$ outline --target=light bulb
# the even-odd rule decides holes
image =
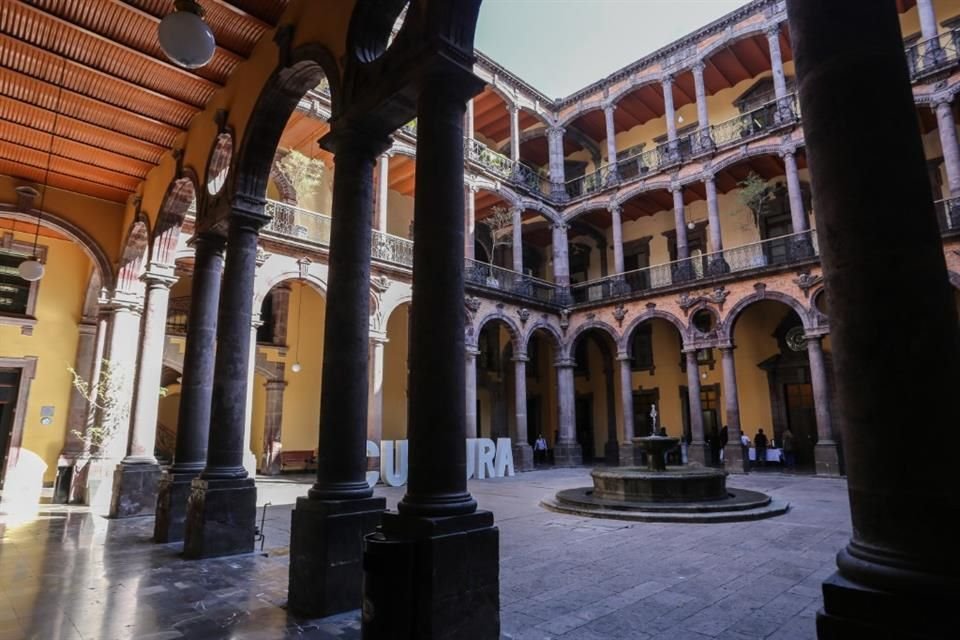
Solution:
[[[692,222],[688,222],[687,226],[689,230],[694,230],[696,226],[694,222],[690,221]]]
[[[21,278],[27,281],[32,282],[38,281],[43,277],[45,270],[45,266],[34,258],[31,258],[22,262],[18,266],[18,272]]]
[[[214,55],[216,44],[213,32],[202,17],[204,9],[194,0],[177,0],[175,3],[176,11],[165,16],[161,21],[158,28],[158,36],[161,48],[170,60],[180,66],[190,69],[198,68],[207,64]]]
[[[682,115],[679,115],[677,119],[677,120],[679,124],[683,124],[684,123],[684,119]]]
[[[702,380],[707,378],[707,375],[704,371],[701,375]]]
[[[294,373],[299,373],[302,369],[302,365],[298,362],[294,362],[291,367],[291,371]]]

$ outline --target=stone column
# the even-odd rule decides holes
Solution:
[[[723,384],[722,388],[725,401],[726,419],[725,423],[728,428],[728,441],[724,451],[724,466],[728,472],[742,472],[744,468],[743,456],[740,442],[741,430],[738,390],[736,376],[734,351],[735,347],[732,345],[720,346],[722,365]]]
[[[693,268],[689,260],[690,256],[685,215],[685,206],[683,196],[683,186],[674,183],[670,188],[674,203],[674,220],[676,236],[676,261],[672,267],[672,278],[674,282],[684,282],[692,279],[694,274]]]
[[[688,448],[688,461],[706,465],[709,459],[709,452],[706,445],[703,422],[700,375],[696,348],[685,351],[688,388],[689,416],[691,435],[691,442]]]
[[[793,113],[789,103],[785,74],[783,66],[782,55],[780,43],[781,25],[776,24],[768,27],[766,33],[772,68],[772,76],[777,104],[777,111],[776,116],[778,120],[785,121],[793,118]]]
[[[271,306],[273,325],[273,332],[271,338],[272,345],[286,345],[289,320],[289,312],[291,288],[289,283],[285,282],[277,285],[271,291]]]
[[[464,130],[465,139],[473,139],[475,134],[474,126],[475,117],[474,100],[470,98],[467,102],[465,117]]]
[[[510,115],[511,156],[514,163],[519,163],[520,159],[520,132],[519,117],[520,109],[518,105],[512,104],[506,105]]]
[[[92,405],[79,389],[72,386],[66,423],[65,443],[62,455],[74,460],[88,452],[84,438],[87,434],[88,417]],[[81,378],[89,382],[97,380],[93,374],[94,366],[102,357],[103,337],[98,335],[99,321],[95,318],[85,318],[78,324],[78,338],[74,369]]]
[[[551,195],[555,200],[567,200],[566,188],[564,144],[563,137],[566,130],[562,127],[552,126],[547,129],[547,133],[549,161],[549,171],[551,183]]]
[[[225,239],[218,235],[202,232],[193,239],[195,254],[183,368],[174,464],[163,476],[159,485],[154,533],[154,541],[158,543],[183,541],[188,500],[192,481],[204,467],[209,433],[217,324],[217,312],[220,295]]]
[[[634,466],[635,460],[633,438],[637,436],[634,431],[634,410],[632,382],[632,369],[630,353],[622,353],[617,356],[619,364],[622,415],[623,419],[623,441],[620,446],[620,453],[619,457],[621,466]],[[649,434],[638,434],[642,437]]]
[[[534,469],[533,451],[528,441],[527,400],[526,377],[526,366],[529,359],[525,354],[518,354],[513,358],[515,378],[515,405],[516,427],[513,442],[513,451],[514,463],[518,471],[530,471]]]
[[[263,456],[261,466],[261,472],[265,475],[277,475],[281,472],[280,462],[283,410],[284,393],[287,383],[284,379],[267,381],[265,385],[265,400],[264,427],[262,448]]]
[[[673,76],[667,75],[662,80],[662,90],[664,97],[666,126],[667,124],[669,159],[672,161],[679,161],[679,150],[677,141],[678,137],[675,107],[674,98],[672,89],[674,80]]]
[[[917,0],[917,7],[921,30],[921,35],[922,39],[927,40],[934,38],[939,35],[939,29],[935,9],[933,5],[933,0]]]
[[[385,346],[388,340],[385,336],[370,337],[369,374],[370,378],[369,387],[369,404],[367,428],[367,440],[378,443],[382,440],[383,422],[383,395]]]
[[[707,99],[704,78],[704,74],[706,63],[702,60],[698,60],[692,67],[695,86],[696,98],[698,117],[698,146],[701,151],[712,149],[714,145],[712,140],[709,119]]]
[[[558,414],[559,430],[558,437],[554,445],[554,461],[557,466],[576,466],[582,464],[582,449],[576,438],[575,405],[575,384],[574,375],[575,361],[571,359],[563,359],[557,361],[555,365],[558,383]]]
[[[560,222],[552,225],[552,246],[554,282],[558,285],[559,289],[557,303],[566,305],[570,300],[570,287],[569,252],[567,230],[568,224]]]
[[[817,427],[817,442],[814,453],[816,470],[818,475],[838,476],[840,471],[837,444],[833,439],[831,404],[831,395],[822,346],[822,336],[811,336],[806,337],[810,368]]]
[[[387,233],[388,225],[389,178],[389,166],[390,154],[384,154],[379,157],[378,164],[377,213],[376,220],[376,226],[377,230],[383,233]]]
[[[176,282],[173,265],[154,265],[141,277],[146,285],[146,297],[130,442],[128,452],[116,474],[110,516],[120,518],[154,514],[161,471],[154,454],[155,449],[161,375],[170,287]]]
[[[804,203],[802,190],[796,158],[796,149],[786,149],[781,152],[785,167],[792,226],[794,234],[806,234],[804,235],[794,235],[792,243],[792,250],[796,257],[813,256],[812,240],[807,232],[810,228],[807,214]]]
[[[514,271],[521,274],[523,273],[522,229],[523,225],[522,217],[523,209],[519,207],[511,207],[512,225],[512,263]]]
[[[374,161],[390,144],[388,135],[352,127],[335,128],[323,141],[336,153],[327,297],[328,309],[325,325],[317,470],[316,481],[306,497],[298,499],[292,520],[288,602],[291,610],[304,617],[323,617],[357,608],[362,601],[362,537],[374,531],[386,506],[384,498],[374,498],[366,479],[367,467],[366,450],[369,390],[371,223]],[[418,132],[423,132],[424,121],[418,119]],[[423,241],[416,230],[417,245]],[[457,190],[462,193],[462,175]]]
[[[960,197],[960,147],[952,103],[948,101],[943,101],[936,104],[935,111],[938,123],[938,132],[942,148],[950,198]],[[935,199],[939,198],[940,194],[934,194]]]
[[[409,363],[409,462],[407,490],[396,512],[385,513],[378,533],[366,538],[363,634],[365,638],[455,637],[467,629],[472,638],[499,638],[499,536],[491,512],[479,510],[467,487],[466,469],[464,252],[463,123],[466,101],[481,91],[483,84],[468,67],[462,67],[449,57],[426,58],[419,83],[417,176],[414,223],[415,234]],[[401,611],[396,603],[397,593],[406,593]]]
[[[722,227],[718,195],[715,177],[711,172],[704,175],[704,181],[707,199],[708,219],[708,229],[710,234],[711,252],[712,256],[708,265],[709,272],[715,276],[729,272],[729,265],[725,259],[723,252]]]
[[[250,344],[257,247],[259,229],[270,219],[263,214],[264,200],[235,196],[229,219],[228,246],[223,278],[223,292],[220,299],[211,403],[210,429],[205,468],[193,482],[188,507],[184,543],[184,557],[192,559],[253,552],[256,521],[256,489],[244,466],[244,453],[249,450],[249,442],[244,440],[247,406],[248,369],[252,366]]]
[[[960,592],[960,565],[956,558],[956,520],[960,515],[954,465],[938,462],[952,450],[956,428],[956,381],[960,379],[960,325],[947,271],[904,52],[895,2],[787,0],[807,151],[814,191],[814,210],[821,233],[820,253],[830,302],[830,332],[838,413],[843,419],[843,452],[851,510],[852,540],[837,556],[838,572],[823,582],[824,607],[817,617],[818,638],[902,637],[947,638],[956,634],[955,608]],[[909,291],[909,304],[891,309],[889,291]],[[837,105],[870,104],[870,109],[836,109]]]
[[[260,328],[263,324],[257,311],[251,315],[252,319],[249,335],[249,360],[250,364],[247,370],[246,395],[243,433],[242,437],[243,447],[243,467],[252,479],[256,474],[258,457],[252,451],[252,433],[254,390],[258,344],[257,339]]]
[[[476,216],[476,194],[478,190],[476,186],[472,185],[468,185],[464,187],[465,203],[465,236],[464,249],[466,258],[471,259],[475,259],[475,238]]]
[[[616,274],[623,274],[625,271],[625,265],[623,247],[622,206],[618,204],[611,204],[608,208],[611,215],[612,234],[614,253],[614,270]]]
[[[477,357],[480,352],[473,348],[469,347],[466,349],[465,372],[465,415],[466,425],[465,429],[467,438],[474,438],[479,436],[477,417]]]
[[[608,156],[608,167],[607,184],[614,184],[619,181],[616,136],[616,129],[614,115],[616,108],[616,104],[608,104],[603,107],[605,117],[606,135],[607,150]]]

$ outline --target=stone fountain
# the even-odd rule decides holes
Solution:
[[[773,500],[764,493],[726,487],[726,471],[693,464],[674,466],[666,466],[666,453],[679,445],[680,439],[656,434],[656,407],[651,410],[654,425],[651,435],[632,439],[636,448],[647,453],[648,467],[596,468],[591,473],[594,486],[559,491],[555,497],[543,500],[541,504],[552,511],[590,517],[653,522],[730,522],[761,519],[783,514],[789,509],[789,504]]]

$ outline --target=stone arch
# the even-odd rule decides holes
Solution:
[[[506,326],[511,336],[511,341],[515,353],[519,353],[519,348],[522,343],[522,332],[513,320],[500,309],[498,309],[487,314],[477,321],[475,327],[476,327],[469,345],[475,347],[477,346],[477,341],[483,329],[488,323],[496,321],[502,321]]]
[[[281,168],[280,163],[283,157],[280,151],[277,151],[270,172],[270,178],[276,186],[282,203],[287,205],[296,206],[298,202],[298,195],[296,189]]]
[[[150,262],[159,265],[173,266],[175,259],[180,231],[185,217],[191,205],[197,202],[198,194],[196,175],[191,169],[188,175],[173,181],[169,186],[159,213],[156,226],[153,233]]]
[[[530,341],[538,330],[542,330],[551,336],[553,340],[552,346],[557,354],[561,353],[563,346],[563,336],[558,328],[546,320],[541,319],[532,323],[523,336],[520,348],[520,353],[527,353]]]
[[[236,166],[233,172],[233,194],[259,201],[264,200],[277,148],[287,121],[305,94],[326,78],[329,83],[333,118],[340,114],[341,84],[340,72],[333,54],[324,46],[317,44],[306,44],[291,51],[288,60],[281,54],[280,63],[265,83],[252,112],[236,158]]]
[[[739,317],[747,308],[756,303],[766,300],[781,302],[797,313],[801,320],[804,329],[808,331],[814,327],[809,310],[797,299],[787,294],[776,291],[771,291],[761,288],[760,290],[741,299],[733,306],[717,329],[720,340],[724,342],[732,342],[735,324]]]
[[[621,341],[617,343],[619,353],[628,353],[630,349],[630,343],[637,328],[646,322],[656,319],[664,320],[676,328],[683,342],[687,334],[687,326],[676,316],[668,312],[656,309],[648,309],[632,320],[624,331]]]
[[[407,143],[396,140],[395,139],[388,153],[395,155],[401,155],[416,159],[416,147]]]
[[[952,286],[960,291],[960,273],[949,271],[949,280]]]
[[[601,201],[594,200],[581,203],[565,211],[563,215],[563,221],[569,223],[577,218],[590,212],[600,210],[607,210],[612,205],[613,201],[609,200],[601,202]]]
[[[102,247],[85,230],[71,222],[57,215],[47,211],[39,212],[33,209],[26,210],[9,205],[0,205],[0,217],[36,224],[39,214],[41,226],[57,231],[76,243],[84,252],[93,264],[99,276],[101,287],[111,291],[115,285],[115,273],[111,261]]]
[[[618,90],[610,94],[608,98],[599,104],[601,109],[605,103],[616,105],[623,98],[633,92],[646,86],[660,83],[663,78],[662,73],[651,73],[650,72],[637,76],[631,76],[630,81]]]
[[[725,32],[725,36],[715,41],[699,52],[697,56],[687,68],[692,68],[693,63],[707,60],[720,50],[726,48],[739,41],[747,38],[765,34],[765,32],[775,25],[779,28],[780,23],[765,22],[759,23],[753,23],[739,30]]]
[[[255,310],[259,310],[267,294],[275,287],[286,282],[300,282],[309,286],[325,299],[327,294],[326,289],[326,282],[315,274],[308,272],[305,277],[301,277],[299,271],[290,270],[286,270],[272,275],[264,281],[260,282],[256,288],[253,302]]]
[[[222,131],[215,137],[206,166],[206,177],[203,184],[205,193],[212,197],[219,195],[225,186],[233,165],[234,153],[234,138],[231,130],[227,129]]]
[[[115,292],[120,293],[139,295],[143,293],[144,285],[140,279],[147,266],[147,261],[149,253],[150,236],[149,219],[140,211],[129,228],[120,259]]]
[[[386,309],[382,311],[383,318],[382,325],[384,329],[387,327],[394,313],[404,306],[412,303],[412,293],[401,297],[393,301],[391,305]]]
[[[708,172],[716,173],[741,162],[748,159],[768,155],[773,155],[777,156],[787,149],[800,148],[803,144],[776,142],[767,142],[756,146],[741,146],[736,153],[728,154],[712,162]],[[702,174],[686,177],[683,183],[702,181]]]
[[[622,205],[637,196],[648,192],[660,190],[668,190],[673,183],[670,175],[659,175],[650,180],[634,184],[622,191],[617,192],[610,200],[610,204],[615,204]],[[703,178],[698,175],[689,180],[692,182]]]
[[[613,344],[618,347],[621,343],[621,337],[613,327],[605,322],[593,319],[579,325],[570,335],[562,349],[563,359],[572,359],[574,356],[576,343],[583,334],[592,329],[597,329],[608,334]]]

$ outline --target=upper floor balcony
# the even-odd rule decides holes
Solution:
[[[960,29],[953,29],[933,37],[922,40],[913,44],[906,49],[906,55],[912,82],[918,82],[938,73],[952,68],[960,62]]]

